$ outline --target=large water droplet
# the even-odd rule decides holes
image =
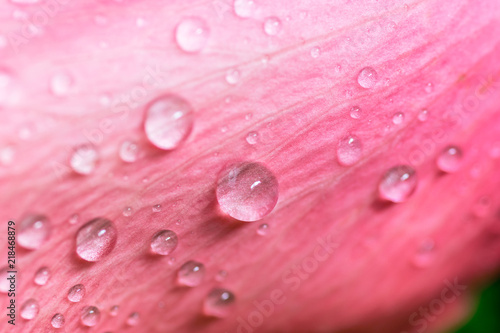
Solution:
[[[257,144],[259,140],[259,136],[258,132],[252,131],[247,134],[246,140],[248,144],[253,145]]]
[[[17,238],[18,244],[24,248],[33,250],[41,247],[43,243],[49,239],[51,231],[51,227],[50,222],[46,216],[40,215],[31,215],[22,220],[19,226],[19,232]]]
[[[160,149],[169,150],[177,148],[188,136],[193,126],[193,110],[191,106],[187,101],[180,97],[175,95],[164,95],[150,103],[146,108],[146,117],[144,125],[146,134],[151,143]]]
[[[361,116],[361,108],[357,106],[353,106],[350,111],[350,114],[351,118],[355,119],[359,119]]]
[[[136,161],[138,157],[139,149],[137,144],[133,142],[126,140],[121,144],[119,152],[119,155],[123,162],[132,163]]]
[[[23,303],[20,310],[20,314],[23,319],[30,320],[32,319],[38,314],[39,310],[39,306],[38,302],[34,299],[29,299]]]
[[[379,184],[379,194],[381,198],[395,203],[404,202],[412,195],[416,188],[418,183],[417,175],[415,171],[412,167],[404,165],[400,165],[392,168],[387,171],[382,178]]]
[[[138,325],[140,320],[140,316],[139,313],[135,312],[134,312],[130,314],[126,321],[129,326],[136,326]]]
[[[88,222],[79,229],[76,236],[76,252],[83,260],[94,262],[109,254],[113,249],[116,243],[117,237],[117,232],[113,223],[109,219],[98,217]]]
[[[242,162],[228,166],[219,176],[216,192],[218,202],[222,211],[234,218],[238,220],[247,222],[260,220],[269,214],[274,208],[278,200],[279,192],[279,187],[277,179],[271,171],[265,166],[256,162]]]
[[[341,165],[349,166],[355,164],[361,158],[362,154],[362,145],[361,141],[357,136],[353,135],[349,135],[339,140],[337,148],[337,156],[338,160]]]
[[[226,82],[229,84],[234,85],[238,83],[240,78],[240,72],[236,69],[229,69],[226,73]]]
[[[281,30],[282,25],[280,20],[276,17],[270,17],[265,19],[264,24],[264,30],[266,34],[270,36],[274,36],[278,34]]]
[[[235,0],[234,3],[234,10],[236,15],[240,17],[245,18],[251,17],[254,13],[256,9],[256,5],[254,1],[252,0]]]
[[[371,67],[364,67],[360,72],[357,80],[360,86],[364,88],[369,89],[374,87],[378,80],[378,75],[376,71]]]
[[[85,290],[86,292],[84,285],[80,284],[76,284],[78,285],[75,285],[69,289],[67,297],[69,301],[74,302],[80,302],[85,295]]]
[[[81,317],[81,321],[84,326],[92,327],[96,325],[99,322],[100,318],[100,312],[98,308],[94,306],[88,306],[83,309]]]
[[[189,53],[193,53],[201,51],[205,46],[208,40],[210,32],[208,26],[204,20],[200,18],[193,17],[183,19],[176,27],[175,35],[176,41],[179,47],[184,51]]]
[[[204,306],[203,308],[205,315],[217,317],[226,317],[230,312],[235,301],[235,295],[230,291],[225,289],[219,288],[215,288],[210,291],[204,302]]]
[[[448,146],[440,153],[437,159],[437,165],[440,170],[444,172],[451,173],[457,171],[460,167],[462,163],[463,155],[462,150],[455,146]]]
[[[52,317],[51,322],[51,323],[54,328],[61,328],[64,326],[65,322],[65,318],[61,313],[57,313]]]
[[[73,170],[77,173],[83,175],[88,175],[92,173],[95,168],[99,158],[97,150],[90,144],[84,144],[75,148],[70,160],[70,165]]]
[[[202,281],[204,277],[205,273],[205,266],[201,263],[194,261],[188,261],[180,267],[177,276],[177,280],[179,284],[191,287],[198,286]]]
[[[150,246],[152,252],[161,255],[167,255],[174,251],[177,246],[178,242],[178,238],[175,232],[168,230],[162,230],[155,233],[152,238]]]
[[[45,285],[49,279],[50,277],[50,270],[46,267],[40,267],[35,274],[34,280],[35,284],[40,285]]]

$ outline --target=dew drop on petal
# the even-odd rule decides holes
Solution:
[[[226,279],[228,272],[224,270],[220,270],[217,274],[215,278],[217,281],[221,282],[225,280]]]
[[[135,312],[134,312],[130,314],[126,321],[126,323],[130,326],[136,326],[138,325],[140,321],[140,317],[139,313]]]
[[[203,19],[196,17],[190,17],[182,20],[177,26],[175,32],[175,38],[178,45],[180,49],[186,52],[190,53],[194,53],[199,52],[204,48],[207,43],[209,36],[210,32],[209,28],[207,24]]]
[[[177,280],[178,284],[191,287],[198,286],[202,281],[205,275],[205,266],[201,263],[194,261],[188,261],[182,265],[179,270],[177,276]]]
[[[121,144],[119,152],[119,155],[122,161],[129,163],[133,163],[137,160],[138,156],[139,149],[137,144],[128,140],[126,140]]]
[[[204,302],[203,309],[204,315],[222,318],[230,314],[232,308],[235,302],[235,298],[234,294],[230,291],[225,289],[219,288],[213,288],[209,293],[206,298]]]
[[[356,119],[362,118],[361,117],[361,108],[357,106],[353,106],[350,111],[350,114],[351,118]]]
[[[246,18],[250,17],[254,14],[256,9],[256,5],[254,1],[252,0],[235,0],[234,3],[234,11],[236,15],[242,18]]]
[[[76,236],[76,252],[81,258],[87,261],[95,262],[108,255],[113,249],[117,240],[117,232],[113,223],[109,219],[98,217],[88,222],[79,229]]]
[[[378,80],[378,75],[376,71],[371,67],[365,67],[359,72],[357,80],[359,85],[364,88],[369,89],[374,87]]]
[[[85,326],[92,327],[98,324],[101,314],[100,316],[100,311],[97,307],[93,306],[86,306],[82,311],[81,319],[81,323]]]
[[[124,215],[122,216],[128,217],[132,215],[133,211],[134,210],[130,207],[125,207],[122,213]]]
[[[162,207],[161,208],[161,204],[157,204],[153,206],[152,209],[153,212],[160,212]]]
[[[463,155],[462,151],[459,147],[455,146],[448,146],[440,153],[437,159],[437,165],[440,170],[444,172],[451,173],[456,172],[460,167],[462,163]]]
[[[46,284],[50,277],[50,270],[46,267],[42,267],[36,271],[34,278],[34,283],[41,286]]]
[[[249,132],[246,137],[246,140],[248,144],[253,145],[257,144],[259,140],[259,136],[258,132],[252,131],[253,132]]]
[[[61,328],[64,326],[65,322],[65,318],[62,314],[58,313],[57,313],[52,317],[51,322],[52,327],[57,328]]]
[[[113,316],[117,316],[119,311],[119,306],[117,305],[115,305],[111,307],[110,310],[110,315]]]
[[[269,17],[265,19],[264,24],[264,31],[267,35],[271,36],[275,36],[276,35],[281,31],[282,25],[281,20],[276,17]]]
[[[77,284],[70,288],[67,295],[68,300],[72,302],[80,302],[85,295],[86,290],[85,289],[84,285],[80,284]]]
[[[69,217],[68,222],[71,224],[76,224],[79,220],[79,214],[75,214],[77,213],[73,214]]]
[[[388,170],[381,179],[378,189],[380,198],[396,203],[404,202],[413,194],[417,186],[418,182],[417,174],[412,167],[404,165],[399,165]]]
[[[259,226],[257,230],[257,234],[262,235],[260,236],[264,236],[268,234],[269,228],[268,224],[266,224],[264,223]]]
[[[404,121],[405,116],[404,115],[403,113],[396,113],[395,115],[394,113],[392,120],[393,124],[398,125],[402,124]]]
[[[428,82],[430,83],[427,83],[425,87],[425,91],[428,93],[432,93],[434,91],[434,87],[432,83]]]
[[[75,148],[70,160],[70,165],[73,170],[77,173],[83,175],[87,175],[91,174],[94,170],[98,161],[99,157],[97,150],[90,144],[84,144]]]
[[[174,251],[178,244],[178,238],[175,232],[168,230],[162,230],[155,233],[152,238],[150,246],[152,252],[161,255],[168,255]]]
[[[28,300],[24,302],[20,309],[20,315],[23,319],[30,320],[32,319],[38,314],[39,310],[39,306],[38,302],[34,299],[28,299]]]
[[[337,148],[337,157],[340,164],[345,166],[349,166],[355,164],[360,159],[362,155],[362,151],[363,147],[361,141],[357,136],[353,135],[348,135],[348,136],[341,138],[338,143]]]
[[[164,150],[169,150],[177,148],[188,136],[193,126],[194,116],[192,107],[187,101],[180,97],[175,95],[164,95],[151,102],[146,108],[146,116],[144,124],[145,132],[148,139],[154,146]]]
[[[318,58],[320,54],[320,49],[318,47],[314,47],[310,50],[310,54],[312,58]]]
[[[428,116],[428,110],[424,109],[419,112],[418,118],[421,122],[425,122],[428,118],[429,114]]]
[[[238,220],[247,222],[260,220],[269,214],[274,208],[278,200],[279,192],[279,184],[274,174],[265,165],[255,162],[243,162],[231,165],[224,169],[219,176],[216,192],[217,200],[222,211],[232,217]]]
[[[26,249],[34,250],[39,248],[49,239],[51,232],[51,226],[50,222],[46,216],[40,215],[30,215],[21,221],[18,230],[17,241],[20,246]]]
[[[236,69],[229,69],[226,73],[225,79],[228,84],[234,85],[238,83],[240,79],[240,72]]]

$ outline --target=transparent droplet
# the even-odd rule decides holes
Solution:
[[[169,150],[177,148],[187,137],[191,131],[193,124],[194,113],[192,107],[187,101],[180,97],[175,95],[164,95],[151,102],[146,108],[146,117],[144,125],[146,134],[149,141],[158,148],[165,150]]]
[[[364,88],[369,89],[374,87],[378,80],[378,75],[376,71],[371,67],[364,67],[360,72],[357,80],[360,86]]]
[[[404,202],[413,194],[417,186],[418,182],[417,174],[412,167],[404,165],[400,165],[392,168],[387,171],[382,178],[379,184],[378,191],[379,189],[379,196],[383,199],[396,203]]]
[[[234,3],[234,10],[236,15],[243,18],[247,18],[252,16],[255,12],[256,8],[256,3],[252,0],[235,0]]]
[[[357,106],[353,106],[350,111],[350,114],[351,118],[356,119],[362,118],[361,117],[361,108]]]
[[[209,37],[210,31],[208,26],[204,20],[200,18],[196,17],[184,18],[177,26],[175,33],[175,38],[178,45],[180,49],[186,52],[190,53],[194,53],[199,52],[204,48],[207,43]]]
[[[393,115],[392,121],[395,125],[399,125],[403,123],[405,117],[403,113],[397,113]]]
[[[203,264],[195,261],[188,261],[181,266],[178,272],[177,277],[177,282],[181,285],[192,287],[197,286],[201,283],[205,275],[205,268]]]
[[[133,142],[126,140],[121,144],[119,152],[119,155],[123,162],[132,163],[136,161],[138,157],[139,149],[137,144]]]
[[[437,159],[437,165],[440,170],[444,172],[450,173],[455,172],[459,169],[462,163],[463,155],[462,151],[459,147],[455,146],[448,146],[440,153]]]
[[[341,138],[338,143],[337,148],[337,156],[338,160],[341,165],[349,166],[355,164],[360,159],[362,155],[362,151],[363,147],[361,141],[357,136],[353,135],[348,135],[348,136]]]
[[[45,285],[50,278],[50,270],[46,267],[42,267],[35,272],[34,283],[41,286],[41,285]]]
[[[50,238],[51,230],[51,224],[47,217],[42,215],[31,215],[22,220],[19,226],[18,230],[17,241],[19,245],[26,249],[34,250],[39,248]]]
[[[83,260],[94,262],[99,260],[109,254],[113,249],[117,240],[117,232],[113,223],[109,219],[98,217],[88,222],[79,229],[76,236],[76,252]]]
[[[94,306],[87,306],[89,307],[85,307],[82,311],[81,319],[81,323],[85,326],[92,327],[98,324],[98,323],[100,319],[100,312],[98,308]]]
[[[172,266],[174,265],[176,261],[175,257],[171,257],[168,259],[168,263],[171,267]]]
[[[247,113],[245,116],[245,120],[249,120],[252,119],[253,115],[252,113]]]
[[[76,147],[70,160],[70,165],[73,170],[77,173],[83,175],[88,175],[92,173],[95,168],[99,158],[97,150],[93,146],[89,144],[84,144]]]
[[[428,118],[428,110],[424,109],[419,112],[418,118],[421,122],[425,122]]]
[[[249,132],[246,137],[246,140],[248,144],[253,145],[257,144],[259,140],[259,136],[258,132],[252,131],[253,132]]]
[[[131,313],[133,314],[130,314],[126,321],[129,326],[136,326],[138,325],[140,320],[140,316],[139,313],[135,312]]]
[[[119,311],[119,306],[117,305],[115,305],[111,307],[110,310],[110,315],[114,317],[115,316],[117,316]]]
[[[266,34],[270,36],[274,36],[278,34],[281,30],[282,26],[280,19],[276,17],[269,17],[265,19],[264,24],[264,30]]]
[[[279,185],[277,180],[273,173],[265,166],[256,162],[243,162],[227,166],[219,176],[216,192],[217,199],[221,210],[225,213],[238,220],[247,222],[260,220],[269,214],[274,208],[278,200],[279,192]]]
[[[224,270],[220,270],[217,274],[215,278],[217,281],[221,282],[225,280],[226,279],[228,272]]]
[[[39,306],[38,302],[34,299],[29,299],[23,303],[20,310],[20,314],[23,319],[30,320],[34,318],[38,314],[39,310]]]
[[[230,69],[226,72],[226,76],[225,77],[228,84],[234,85],[238,83],[240,79],[240,72],[236,69]]]
[[[69,301],[74,302],[80,302],[85,295],[86,290],[85,289],[84,285],[80,284],[76,284],[78,285],[75,285],[69,289],[67,297]]]
[[[125,207],[122,213],[124,215],[122,216],[128,217],[132,215],[133,211],[134,210],[130,207]]]
[[[268,224],[264,223],[265,224],[262,224],[258,227],[257,232],[259,235],[264,236],[268,234],[269,228]]]
[[[432,93],[434,89],[434,87],[432,83],[427,83],[425,87],[425,91],[428,93]]]
[[[168,255],[174,251],[178,244],[178,238],[175,232],[168,230],[162,230],[155,233],[152,238],[150,246],[152,252],[161,255]]]
[[[225,289],[219,288],[215,288],[210,291],[204,302],[203,310],[205,315],[223,318],[229,315],[233,307],[235,302],[235,298],[234,294],[230,291]]]
[[[312,58],[318,58],[320,54],[320,49],[318,47],[314,47],[310,50],[310,54]]]
[[[65,318],[62,314],[58,313],[57,313],[52,317],[51,322],[52,326],[55,328],[61,328],[64,326],[65,322]]]
[[[153,206],[152,209],[153,212],[160,212],[162,208],[161,205],[162,204],[157,204]]]
[[[79,214],[75,214],[77,213],[73,214],[72,214],[68,220],[69,223],[72,224],[76,224],[79,220]]]
[[[58,97],[61,97],[67,95],[71,90],[74,83],[73,82],[73,78],[67,73],[59,73],[55,75],[50,79],[50,89],[52,93],[53,94]]]
[[[431,239],[425,239],[420,245],[415,254],[413,260],[413,264],[417,267],[422,268],[426,267],[430,265],[434,257],[434,247],[435,245],[433,240]]]

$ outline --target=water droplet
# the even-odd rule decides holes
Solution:
[[[41,286],[46,284],[50,277],[50,270],[46,267],[41,267],[35,274],[34,280],[35,284],[39,285]]]
[[[257,144],[259,140],[259,136],[258,132],[252,131],[247,134],[246,140],[248,144],[253,145]]]
[[[99,260],[110,253],[113,249],[116,243],[117,237],[117,232],[113,223],[109,219],[98,217],[88,222],[79,229],[76,236],[76,252],[84,260],[93,262]]]
[[[320,49],[318,47],[314,47],[310,50],[310,54],[312,58],[318,58],[320,54]]]
[[[53,94],[58,97],[61,97],[66,95],[71,91],[73,84],[74,84],[73,79],[68,73],[59,73],[55,75],[50,79],[50,89],[52,93]]]
[[[175,232],[168,230],[162,230],[155,233],[152,238],[150,246],[152,252],[161,255],[167,255],[174,251],[178,244],[178,238]]]
[[[128,316],[126,323],[130,326],[134,326],[138,325],[140,320],[140,316],[139,313],[135,312],[134,312]]]
[[[342,70],[342,66],[339,64],[338,63],[335,67],[335,71],[336,73],[340,73]]]
[[[256,5],[254,1],[252,0],[235,0],[234,3],[234,10],[236,15],[240,17],[245,18],[251,17],[254,13],[256,9]]]
[[[20,314],[23,319],[30,320],[32,319],[38,314],[39,310],[39,306],[38,302],[34,299],[29,299],[23,303],[20,310]]]
[[[7,280],[7,279],[10,275],[8,272],[9,270],[7,266],[6,266],[1,269],[0,270],[0,292],[5,293],[9,292],[10,286],[11,288],[10,280]],[[15,285],[12,286],[15,287]]]
[[[152,211],[155,212],[160,212],[162,207],[161,208],[161,204],[156,204],[158,205],[154,205],[152,208]]]
[[[227,271],[223,270],[220,270],[217,274],[215,278],[217,281],[221,282],[225,280],[227,276]]]
[[[418,116],[418,118],[421,122],[425,122],[428,118],[428,110],[424,109],[425,110],[421,110]]]
[[[440,170],[444,172],[451,173],[456,172],[460,167],[462,163],[463,155],[462,150],[455,146],[448,146],[440,153],[437,159],[437,165]]]
[[[99,322],[100,318],[100,312],[98,308],[94,306],[88,306],[83,309],[81,317],[81,321],[84,326],[92,327],[96,325]]]
[[[134,210],[130,207],[125,207],[122,213],[124,215],[122,216],[128,217],[132,215],[133,211]]]
[[[73,214],[72,214],[68,220],[69,223],[72,224],[76,224],[79,220],[79,214],[75,214],[77,213]]]
[[[245,120],[249,120],[252,119],[253,115],[252,113],[247,113],[245,116]]]
[[[191,131],[193,124],[193,110],[191,106],[187,101],[180,97],[175,95],[164,95],[150,103],[146,108],[145,131],[149,141],[158,148],[165,150],[169,150],[177,148],[187,137]]]
[[[268,234],[269,228],[268,224],[266,224],[264,223],[259,226],[257,230],[257,234],[262,235],[260,236],[264,236]]]
[[[428,93],[432,93],[434,89],[434,87],[432,83],[427,83],[427,85],[425,87],[425,91]]]
[[[362,155],[362,151],[363,147],[361,141],[357,136],[353,135],[349,135],[339,140],[337,148],[337,157],[340,164],[345,166],[349,166],[355,164],[360,159]]]
[[[40,248],[49,238],[51,233],[51,227],[50,222],[46,216],[40,215],[31,215],[22,220],[19,226],[19,232],[17,238],[18,244],[24,248],[32,250]]]
[[[176,27],[175,35],[176,41],[179,47],[184,51],[190,53],[195,53],[201,51],[205,46],[208,40],[210,32],[208,26],[205,21],[200,18],[193,17],[183,19]]]
[[[230,291],[225,289],[219,288],[215,288],[210,291],[204,302],[204,306],[203,308],[205,315],[209,316],[220,317],[226,317],[230,312],[235,301],[235,295]]]
[[[110,310],[110,315],[113,316],[117,316],[119,311],[119,306],[117,305],[115,305],[111,307]]]
[[[360,72],[357,80],[360,86],[364,88],[369,89],[374,87],[378,80],[378,75],[376,71],[371,67],[364,67]]]
[[[281,30],[282,25],[280,20],[276,17],[269,17],[265,19],[264,24],[264,30],[266,34],[270,36],[274,36],[278,34]]]
[[[85,295],[86,290],[85,289],[84,285],[80,284],[76,284],[78,285],[75,285],[69,289],[67,297],[69,301],[74,302],[80,302],[81,300]]]
[[[52,317],[51,322],[52,326],[55,328],[61,328],[64,326],[65,322],[65,318],[62,314],[58,313],[57,313]]]
[[[205,268],[203,264],[195,261],[188,261],[181,266],[178,272],[177,277],[177,282],[181,285],[192,287],[197,286],[201,283],[204,277],[205,273]]]
[[[418,183],[417,175],[415,171],[412,167],[404,165],[399,165],[390,169],[385,173],[380,182],[378,187],[380,198],[396,203],[405,202],[414,192]]]
[[[139,149],[137,144],[133,142],[126,140],[121,144],[119,152],[119,155],[123,162],[132,163],[136,161],[138,157]]]
[[[226,82],[229,84],[234,85],[238,83],[240,79],[240,72],[236,69],[229,69],[226,73]]]
[[[393,116],[392,121],[395,125],[399,125],[403,123],[405,117],[403,113],[397,113]]]
[[[434,257],[434,247],[435,245],[433,240],[431,239],[425,239],[420,245],[413,259],[413,264],[417,267],[423,268],[429,266],[429,265],[432,261]]]
[[[350,111],[350,114],[351,118],[355,119],[359,119],[361,116],[361,108],[357,106],[353,106]]]
[[[273,173],[265,166],[256,162],[242,162],[228,166],[219,176],[216,192],[218,202],[222,211],[234,218],[238,220],[247,222],[260,220],[269,214],[274,208],[278,200],[279,192],[279,185],[277,180]]]
[[[73,170],[77,173],[83,175],[88,175],[92,173],[95,168],[99,158],[97,150],[90,144],[84,144],[75,148],[70,160],[70,165]]]

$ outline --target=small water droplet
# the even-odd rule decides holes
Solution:
[[[416,267],[423,268],[429,266],[432,261],[434,257],[434,247],[435,245],[433,240],[431,239],[425,239],[420,245],[415,254],[413,259],[413,263]]]
[[[342,66],[339,64],[338,63],[335,67],[335,71],[336,73],[340,73],[342,70]]]
[[[234,11],[236,15],[242,18],[246,18],[251,17],[254,13],[256,9],[256,5],[254,1],[252,0],[235,0],[234,3]]]
[[[460,167],[462,163],[463,155],[462,150],[456,146],[448,146],[440,153],[437,159],[437,165],[440,170],[444,172],[451,173],[456,172]]]
[[[133,211],[134,210],[130,207],[125,207],[122,213],[124,215],[122,216],[128,217],[132,215]]]
[[[249,120],[252,119],[253,115],[252,113],[247,113],[245,116],[245,120]]]
[[[282,26],[281,21],[276,17],[269,17],[265,19],[264,24],[264,30],[266,34],[270,36],[274,36],[278,34],[281,30]]]
[[[161,208],[161,204],[156,204],[158,205],[154,205],[152,208],[152,211],[155,212],[160,212],[162,207]]]
[[[353,135],[349,135],[340,139],[337,146],[337,157],[340,164],[345,166],[349,166],[355,164],[360,159],[362,155],[362,151],[363,147],[361,141],[357,136]]]
[[[418,182],[417,174],[412,167],[404,165],[399,165],[388,170],[381,179],[378,189],[380,198],[396,203],[404,202],[413,194],[417,186]]]
[[[236,69],[230,69],[226,72],[226,76],[225,77],[228,84],[234,85],[238,83],[240,79],[240,72]]]
[[[161,255],[167,255],[174,251],[178,244],[178,238],[175,232],[168,230],[162,230],[155,233],[152,238],[150,246],[152,252]]]
[[[434,91],[434,87],[432,83],[427,83],[425,87],[425,91],[428,93],[432,93]]]
[[[221,282],[225,280],[227,276],[227,271],[223,270],[220,270],[217,274],[215,278],[217,281]]]
[[[361,117],[361,108],[357,106],[353,106],[350,111],[350,114],[351,118],[356,119],[362,118]]]
[[[424,109],[419,112],[418,118],[421,122],[425,122],[428,118],[428,110]]]
[[[85,326],[91,327],[96,326],[100,319],[100,311],[97,307],[93,306],[87,306],[89,307],[85,307],[82,311],[81,319],[81,323]]]
[[[147,137],[150,142],[157,147],[164,150],[169,150],[177,148],[188,136],[193,126],[193,110],[191,106],[187,101],[180,97],[175,95],[164,95],[151,102],[146,108],[146,117],[144,126]]]
[[[369,89],[374,87],[378,80],[378,75],[376,71],[371,67],[364,67],[360,72],[357,79],[359,85],[364,88]]]
[[[318,58],[320,54],[320,49],[318,47],[314,47],[310,50],[310,54],[312,58]]]
[[[208,26],[204,20],[200,18],[196,17],[184,18],[176,27],[175,35],[176,41],[180,49],[186,52],[190,53],[194,53],[199,52],[204,48],[207,43],[209,37],[210,31]]]
[[[397,113],[393,115],[392,121],[395,125],[399,125],[403,123],[405,117],[403,113]]]
[[[68,222],[71,224],[76,224],[79,220],[79,214],[75,213],[76,214],[73,214],[69,217]]]
[[[19,226],[17,240],[19,245],[26,249],[34,250],[39,248],[49,239],[51,232],[51,226],[50,222],[46,216],[40,215],[31,215],[22,220]]]
[[[64,326],[65,322],[65,318],[61,313],[57,313],[52,317],[51,322],[51,323],[54,328],[61,328]]]
[[[80,284],[77,284],[70,288],[67,295],[68,300],[72,302],[80,302],[85,295],[86,290],[85,289],[84,285]]]
[[[92,173],[95,168],[99,158],[97,150],[90,144],[84,144],[75,148],[70,160],[70,165],[73,170],[77,173],[83,175],[88,175]]]
[[[258,132],[252,131],[247,134],[246,140],[248,144],[253,145],[257,144],[259,140],[259,136]]]
[[[39,306],[38,302],[34,299],[29,299],[23,303],[20,310],[20,314],[23,319],[30,320],[34,318],[38,314],[39,310]]]
[[[116,243],[117,237],[117,232],[113,223],[109,219],[98,217],[88,222],[79,229],[76,236],[76,252],[81,258],[87,261],[95,262],[108,255],[113,249]]]
[[[46,267],[41,267],[35,274],[34,280],[35,284],[39,285],[41,286],[46,284],[50,277],[50,270]]]
[[[277,180],[273,173],[265,166],[256,162],[242,162],[228,166],[219,176],[216,192],[217,199],[221,209],[224,212],[237,220],[250,222],[260,220],[269,214],[274,208],[278,200],[279,192],[279,185]]]
[[[227,316],[230,312],[235,301],[235,296],[231,291],[224,289],[220,288],[216,288],[211,290],[205,300],[203,309],[205,315],[210,316],[218,317],[222,318]]]
[[[179,270],[177,276],[177,282],[181,285],[192,287],[197,286],[201,283],[205,275],[205,266],[201,263],[194,261],[188,261],[182,265]]]
[[[122,143],[120,147],[119,154],[120,158],[125,162],[132,163],[136,161],[138,157],[139,149],[137,144],[128,140],[127,140]]]
[[[258,227],[257,232],[259,235],[264,236],[268,234],[269,228],[268,224],[264,224],[266,223],[262,224]]]
[[[140,316],[139,313],[135,312],[132,312],[127,319],[126,323],[130,326],[136,326],[138,325],[140,320]]]
[[[110,310],[110,315],[114,317],[115,316],[117,316],[119,311],[119,306],[117,305],[115,305],[111,307]]]
[[[53,94],[58,97],[61,97],[67,95],[71,90],[74,83],[73,80],[72,76],[67,73],[59,73],[55,75],[50,79],[50,89],[52,93]]]

